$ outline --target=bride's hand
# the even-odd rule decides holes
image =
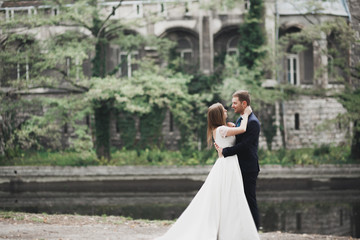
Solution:
[[[250,115],[252,112],[252,108],[249,106],[247,106],[244,111],[244,114]]]
[[[235,124],[231,122],[227,122],[227,126],[230,127],[235,127],[236,125]]]

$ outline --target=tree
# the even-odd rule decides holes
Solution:
[[[156,47],[161,56],[165,58],[168,50],[174,45],[170,41],[150,37],[146,39],[138,35],[130,34],[128,30],[139,25],[137,21],[129,21],[114,18],[118,9],[122,7],[122,0],[106,12],[106,6],[95,0],[81,0],[68,5],[66,0],[48,1],[50,9],[57,9],[58,14],[51,16],[40,12],[36,15],[28,16],[20,16],[5,22],[1,22],[2,33],[1,40],[3,50],[0,55],[1,64],[5,66],[1,74],[11,89],[1,95],[5,99],[16,97],[22,99],[19,93],[40,88],[45,88],[64,92],[65,98],[47,97],[42,98],[41,107],[46,109],[43,115],[32,115],[22,123],[13,127],[13,137],[6,140],[15,144],[22,142],[19,136],[34,140],[34,145],[42,145],[48,141],[39,141],[40,136],[60,138],[55,134],[61,127],[68,126],[74,128],[77,136],[71,143],[75,146],[81,146],[87,149],[92,149],[92,144],[88,144],[91,139],[89,129],[80,122],[85,116],[94,115],[95,129],[94,133],[96,152],[99,158],[110,159],[110,126],[111,112],[116,109],[142,115],[151,112],[154,107],[169,108],[175,116],[184,117],[183,125],[187,125],[189,117],[183,116],[184,111],[178,110],[184,107],[190,107],[187,102],[191,96],[187,93],[186,84],[188,77],[182,74],[178,74],[157,68],[150,60],[143,61],[138,72],[128,79],[116,77],[117,70],[121,67],[122,62],[112,70],[106,69],[107,49],[110,43],[118,45],[128,54],[146,45]],[[15,82],[9,71],[26,64],[26,76],[20,76]],[[81,66],[88,61],[90,55],[92,65],[91,74],[86,76],[82,73]],[[47,31],[50,37],[46,39],[37,39],[39,31]],[[35,131],[41,126],[53,127],[46,132]],[[5,107],[2,100],[1,111],[7,112]],[[29,41],[33,44],[29,47],[21,48],[22,45],[29,46]],[[20,130],[14,130],[21,126]]]

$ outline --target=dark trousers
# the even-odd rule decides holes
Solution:
[[[259,230],[259,215],[257,203],[256,198],[256,181],[258,176],[258,172],[242,172],[243,181],[245,194],[249,207],[257,229]]]

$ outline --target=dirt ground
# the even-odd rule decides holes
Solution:
[[[150,240],[165,233],[167,229],[171,226],[172,222],[168,221],[133,220],[122,217],[112,216],[91,216],[69,215],[58,215],[36,214],[8,212],[0,212],[0,239],[59,239],[64,240],[68,239],[107,240],[117,239],[124,240]],[[350,237],[345,237],[303,234],[295,234],[276,232],[268,232],[266,233],[260,233],[261,240],[305,240],[309,239],[316,240],[344,240],[355,239]]]

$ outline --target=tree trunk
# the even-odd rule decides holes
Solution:
[[[96,144],[95,142],[97,156],[99,159],[104,158],[109,160],[111,159],[110,150],[111,143],[110,136],[111,111],[112,107],[110,103],[112,101],[102,101],[99,103],[95,105],[97,105],[94,110],[95,114],[95,128]]]
[[[106,45],[102,43],[97,43],[95,47],[95,56],[93,60],[92,59],[93,68],[92,72],[92,76],[97,77],[101,77],[101,78],[105,77],[106,73]]]
[[[96,138],[95,143],[97,156],[99,159],[104,158],[108,160],[112,159],[111,158],[110,149],[110,123],[112,104],[113,100],[109,99],[94,103],[95,123],[95,134]],[[93,69],[92,76],[97,77],[104,78],[106,74],[106,44],[99,40],[96,45],[95,50],[95,56],[93,60],[92,59]]]

